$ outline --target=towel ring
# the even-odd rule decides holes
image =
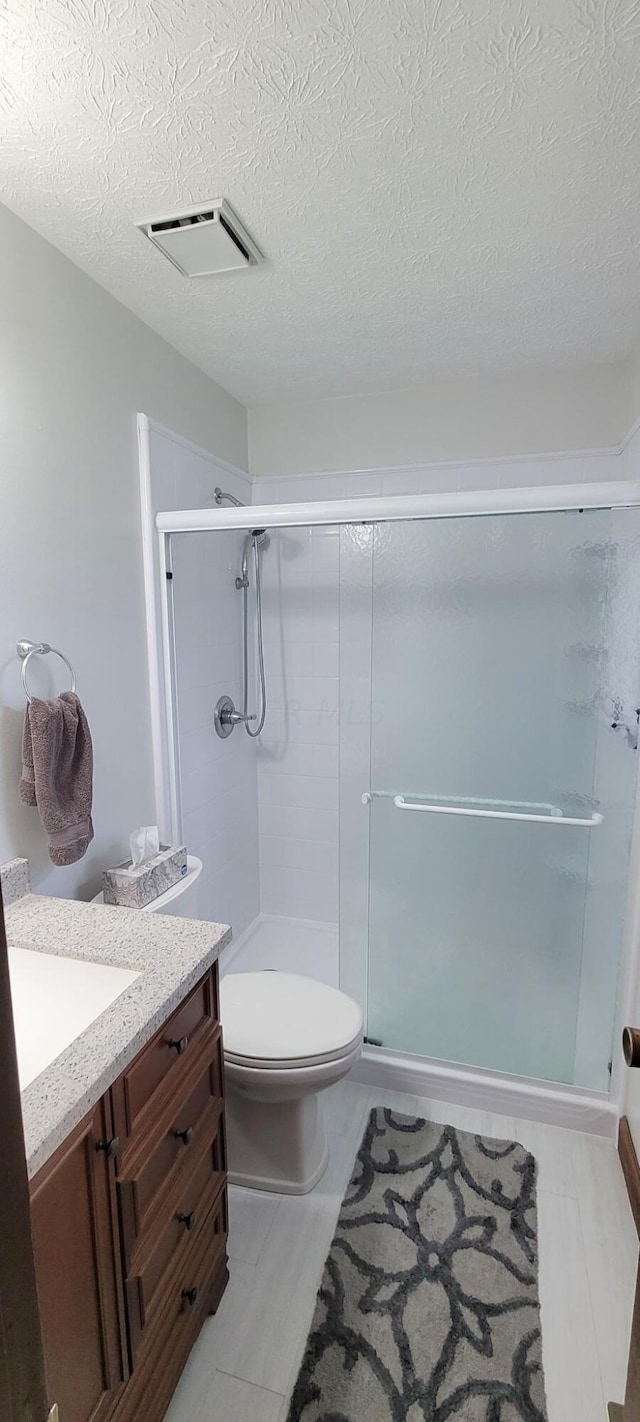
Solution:
[[[17,643],[17,653],[22,659],[21,678],[27,700],[30,704],[33,699],[29,691],[27,683],[27,670],[29,661],[32,656],[52,653],[60,658],[68,668],[71,676],[71,692],[76,693],[76,676],[72,665],[66,656],[58,649],[46,643],[35,643],[28,640],[22,640]]]

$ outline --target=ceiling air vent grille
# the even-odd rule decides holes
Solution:
[[[204,276],[239,270],[257,265],[263,261],[260,251],[226,200],[217,200],[204,205],[169,215],[138,222],[137,226],[172,263],[184,275],[190,277]]]

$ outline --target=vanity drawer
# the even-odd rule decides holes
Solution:
[[[205,1055],[200,1053],[184,1082],[182,1092],[171,1096],[157,1122],[153,1138],[146,1137],[132,1150],[125,1150],[119,1163],[117,1183],[125,1259],[128,1263],[138,1238],[165,1213],[182,1177],[190,1172],[202,1149],[203,1142],[217,1136],[223,1108],[222,1091],[222,1055],[221,1032],[218,1027]]]
[[[228,1229],[226,1195],[224,1191],[214,1201],[190,1249],[163,1295],[163,1300],[151,1327],[147,1328],[137,1350],[136,1367],[110,1422],[140,1422],[148,1415],[149,1401],[153,1397],[153,1406],[149,1414],[155,1418],[164,1415],[189,1353],[208,1314],[216,1311],[228,1280],[226,1242]]]
[[[192,1242],[202,1229],[205,1221],[225,1187],[223,1132],[222,1124],[195,1164],[191,1173],[182,1181],[173,1201],[170,1215],[161,1230],[151,1232],[142,1240],[133,1257],[126,1283],[131,1353],[135,1361],[144,1331],[153,1325],[166,1297],[175,1289],[176,1282],[181,1276],[182,1260],[191,1254]]]
[[[197,1240],[176,1276],[169,1291],[168,1316],[175,1324],[183,1316],[189,1313],[210,1294],[211,1284],[226,1257],[226,1244],[228,1233],[228,1214],[226,1193],[224,1189],[213,1201],[205,1218]]]
[[[158,1098],[179,1089],[180,1079],[187,1074],[199,1045],[207,1035],[213,1033],[218,1021],[217,980],[216,964],[190,993],[118,1080],[114,1094],[114,1109],[116,1132],[123,1143],[135,1133],[145,1131],[158,1110]]]

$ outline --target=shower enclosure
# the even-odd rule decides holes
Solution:
[[[351,961],[342,965],[353,991],[366,992],[369,1037],[390,1048],[509,1073],[607,1090],[635,789],[640,658],[633,610],[638,606],[639,510],[595,510],[380,524],[366,531],[344,529],[342,566],[343,690],[372,707],[365,735],[344,730],[343,811],[356,829],[355,805],[367,821],[359,889],[355,885],[348,837],[341,857],[341,942]],[[371,577],[370,616],[363,621],[361,605],[363,566]],[[355,656],[362,660],[362,687],[352,677]]]
[[[570,489],[527,490],[247,509],[178,511],[157,516],[162,560],[174,571],[193,562],[193,549],[230,584],[248,530],[267,527],[270,541],[262,556],[266,686],[284,748],[304,723],[307,740],[324,725],[318,744],[338,745],[339,984],[364,1006],[372,1063],[382,1054],[402,1054],[408,1063],[431,1061],[605,1096],[609,1089],[636,791],[640,705],[640,486],[611,484]],[[332,549],[327,598],[337,640],[337,697],[309,709],[287,696],[286,678],[270,688],[287,607],[295,614],[300,648],[319,618],[297,550],[318,546],[322,537]],[[180,763],[189,711],[181,639],[189,618],[180,608],[181,577],[163,583],[166,674],[176,766],[175,830],[180,829]],[[220,692],[243,686],[241,622],[218,629],[227,650],[229,688],[214,680]],[[239,757],[247,740],[240,725],[231,741]],[[201,609],[203,624],[217,617],[212,603]]]

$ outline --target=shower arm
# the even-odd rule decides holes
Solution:
[[[219,486],[214,489],[214,502],[219,508],[226,502],[237,508],[241,508],[245,507],[242,501],[232,494],[223,490]]]

